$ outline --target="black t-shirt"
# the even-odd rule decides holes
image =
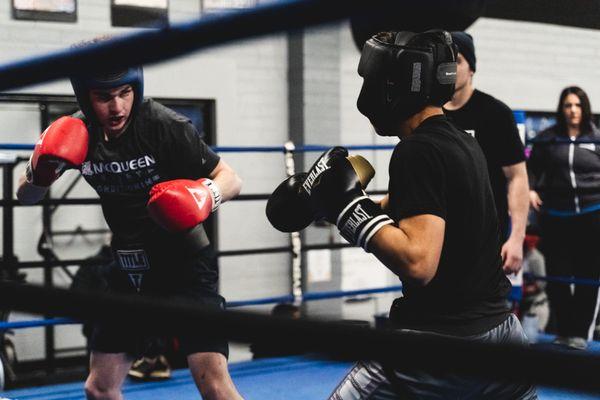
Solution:
[[[81,167],[81,172],[86,181],[94,188],[100,197],[103,212],[106,220],[113,234],[112,245],[115,250],[124,249],[145,249],[149,257],[160,262],[150,262],[153,268],[168,268],[168,264],[177,260],[186,250],[178,236],[167,232],[154,223],[147,213],[146,207],[151,187],[160,182],[176,179],[197,179],[209,176],[219,161],[219,157],[206,145],[189,119],[173,111],[150,99],[145,99],[125,132],[116,139],[106,140],[100,127],[88,125],[90,137],[87,157]]]
[[[460,128],[475,136],[485,155],[501,230],[504,239],[508,236],[509,220],[507,196],[507,181],[501,167],[513,165],[525,161],[524,149],[513,114],[509,107],[495,98],[476,89],[469,100],[462,108],[453,111],[444,110],[447,116]]]
[[[461,335],[481,333],[494,327],[506,318],[508,310],[505,300],[511,285],[501,269],[500,240],[496,214],[484,156],[476,141],[468,134],[456,128],[442,115],[428,118],[408,137],[402,140],[395,148],[390,163],[389,205],[391,217],[396,221],[417,215],[432,214],[445,220],[444,240],[437,272],[433,279],[424,287],[403,283],[403,297],[395,300],[389,317],[400,327]]]

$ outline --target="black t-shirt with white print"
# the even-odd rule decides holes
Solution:
[[[131,252],[130,262],[133,270],[137,266],[143,269],[145,264],[149,262],[153,268],[169,268],[167,264],[177,262],[185,252],[184,244],[178,235],[168,233],[152,221],[146,209],[150,189],[157,183],[175,179],[198,179],[209,176],[219,161],[219,157],[205,143],[189,119],[150,99],[145,99],[124,133],[115,139],[106,140],[101,128],[88,124],[90,136],[87,157],[81,167],[81,172],[86,181],[95,189],[100,198],[104,216],[113,234],[112,243],[114,251]],[[146,253],[141,256],[135,252],[141,249]],[[142,258],[149,257],[149,261]]]
[[[500,229],[504,240],[508,237],[510,225],[508,209],[507,186],[507,180],[501,167],[509,166],[525,161],[524,146],[519,134],[512,110],[505,104],[499,100],[479,90],[474,90],[473,94],[465,105],[457,110],[444,110],[445,114],[460,128],[475,136],[485,155],[498,216]]]
[[[443,115],[428,118],[408,137],[401,140],[394,150],[390,163],[389,204],[391,217],[396,221],[418,215],[432,214],[445,220],[444,240],[437,272],[433,279],[423,287],[403,281],[403,297],[395,300],[390,313],[390,319],[399,327],[450,334],[465,335],[482,333],[496,326],[506,318],[509,312],[505,300],[511,285],[501,269],[499,229],[484,156],[475,139],[465,132],[458,129]]]

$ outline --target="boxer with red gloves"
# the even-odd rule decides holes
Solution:
[[[214,182],[209,179],[203,178],[197,181],[182,179],[173,180],[157,184],[151,190],[147,207],[150,215],[160,226],[171,232],[179,232],[188,230],[203,222],[213,212],[217,209],[221,201],[221,196],[218,188]]]
[[[54,122],[42,133],[26,166],[25,174],[21,180],[17,196],[24,204],[31,204],[35,203],[45,196],[48,188],[67,168],[79,168],[87,155],[88,143],[88,132],[85,123],[80,119],[66,116],[60,118]]]
[[[72,117],[63,117],[50,126],[36,146],[27,175],[22,177],[17,195],[23,203],[35,203],[43,197],[49,185],[58,178],[65,168],[78,168],[85,179],[99,195],[105,219],[113,234],[111,243],[115,261],[110,267],[108,285],[111,292],[154,297],[183,299],[217,309],[224,309],[225,299],[218,294],[218,273],[216,257],[202,223],[223,203],[236,196],[241,189],[241,180],[232,168],[208,147],[190,120],[152,100],[143,98],[143,74],[141,68],[130,68],[123,71],[107,71],[101,74],[82,74],[72,77],[71,81],[81,110]],[[122,399],[121,387],[134,359],[145,354],[144,344],[165,332],[145,331],[143,327],[104,321],[95,324],[91,340],[90,373],[85,386],[88,399]],[[178,340],[203,399],[241,399],[227,369],[228,344],[226,340],[207,336],[203,326],[190,326],[172,333]]]

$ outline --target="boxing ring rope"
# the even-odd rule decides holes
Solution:
[[[285,153],[289,152],[293,153],[322,152],[330,149],[334,145],[325,145],[307,144],[309,145],[295,146],[291,149],[285,146],[210,146],[214,151],[219,153],[223,152],[228,153],[249,153],[262,152]],[[395,146],[393,145],[345,145],[344,147],[350,151],[373,150],[393,150]],[[34,144],[16,143],[0,143],[0,150],[33,150],[35,145]]]
[[[337,360],[376,359],[387,365],[399,367],[403,365],[435,371],[451,371],[476,376],[522,381],[529,380],[547,385],[571,387],[585,390],[600,391],[600,381],[588,378],[590,371],[600,370],[600,356],[503,344],[477,343],[462,339],[352,326],[344,323],[319,321],[306,319],[296,320],[232,311],[216,311],[183,302],[166,303],[159,300],[137,296],[123,296],[87,293],[2,282],[0,286],[0,302],[14,309],[44,314],[58,311],[75,319],[113,320],[139,324],[160,331],[174,327],[183,329],[191,323],[203,324],[207,335],[245,343],[263,342],[283,345],[294,350],[321,353]]]
[[[363,295],[389,293],[392,292],[399,292],[403,289],[401,285],[365,289],[315,292],[307,292],[302,295],[301,301],[304,302],[333,299]],[[77,324],[81,322],[67,318],[54,318],[52,319],[5,322],[0,322],[0,331],[4,330],[70,324]],[[284,295],[245,300],[233,301],[227,302],[227,308],[234,308],[250,306],[283,303],[292,303],[295,299],[294,295]],[[600,287],[600,281],[589,279],[585,279],[560,276],[542,276],[525,273],[523,275],[525,279],[555,282],[567,284],[576,284]]]
[[[116,37],[108,41],[75,49],[66,49],[5,64],[0,65],[0,90],[2,91],[71,76],[79,71],[113,70],[136,65],[146,65],[187,54],[193,51],[210,47],[241,39],[246,39],[268,34],[293,30],[343,19],[358,13],[375,13],[377,1],[366,2],[358,0],[282,0],[226,13],[207,14],[197,20]]]
[[[302,297],[302,301],[313,301],[333,299],[354,296],[395,292],[402,291],[401,285],[387,287],[341,291],[329,291],[304,293]],[[50,319],[45,319],[5,322],[0,322],[0,332],[4,330],[17,329],[74,324],[79,324],[82,322],[68,318],[52,318]],[[262,305],[282,303],[291,303],[295,300],[294,295],[287,295],[261,298],[249,300],[231,301],[227,302],[227,308],[234,308],[258,305]]]
[[[0,332],[8,330],[32,328],[49,326],[53,326],[75,324],[80,324],[81,322],[73,319],[67,318],[52,318],[50,319],[28,320],[21,321],[3,322],[0,323]]]
[[[210,146],[215,152],[234,153],[254,153],[259,152],[282,153],[290,152],[295,153],[322,152],[330,149],[333,145],[308,144],[296,146],[289,148],[285,146]],[[575,144],[600,144],[600,141],[589,139],[579,139],[572,141],[568,139],[548,141],[536,139],[527,139],[525,145],[534,144],[549,145],[562,144],[566,145]],[[344,145],[344,147],[350,151],[387,150],[393,150],[396,145],[365,145],[358,144],[354,145]],[[20,143],[0,143],[0,150],[27,150],[32,151],[34,148],[34,144]]]

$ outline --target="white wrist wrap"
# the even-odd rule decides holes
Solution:
[[[205,179],[201,182],[211,191],[212,195],[212,200],[213,200],[211,212],[215,212],[221,204],[222,198],[220,191],[218,187],[214,181],[210,179]]]
[[[31,157],[30,157],[26,165],[25,171],[26,181],[27,183],[32,184],[33,184],[33,173],[31,163]]]

